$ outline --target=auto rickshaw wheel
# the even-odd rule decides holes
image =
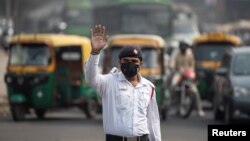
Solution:
[[[83,107],[80,107],[84,112],[85,113],[87,118],[90,119],[95,118],[95,117],[97,114],[98,105],[96,100],[94,99],[89,99],[86,104],[83,105]]]
[[[45,109],[35,109],[35,113],[38,119],[44,119],[46,111]]]
[[[170,99],[167,98],[166,97],[162,103],[162,105],[159,111],[160,111],[161,120],[164,121],[166,121],[168,118],[169,112],[169,108],[171,104],[170,103]]]
[[[23,121],[25,119],[25,115],[26,111],[24,104],[11,104],[11,109],[10,107],[11,111],[12,117],[14,121]]]
[[[219,120],[219,121],[223,120],[225,115],[223,114],[225,113],[217,108],[215,109],[214,109],[213,113],[214,111],[214,118],[215,120]]]
[[[168,108],[164,108],[162,109],[161,110],[161,117],[162,121],[166,121],[168,117]]]
[[[226,124],[231,124],[233,122],[234,118],[234,114],[233,105],[231,101],[230,100],[226,102],[225,107],[225,114],[224,119]]]
[[[218,95],[219,94],[216,94],[213,99],[214,99],[213,102],[213,109],[214,119],[217,120],[222,120],[226,117],[223,116],[225,115],[224,110],[223,112],[220,108],[220,105],[218,101],[218,97],[217,99]]]

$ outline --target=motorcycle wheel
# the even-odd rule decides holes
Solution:
[[[234,120],[234,109],[233,111],[234,107],[233,109],[233,103],[229,100],[225,105],[225,113],[224,120],[226,124],[232,124]]]
[[[11,111],[12,117],[14,121],[23,121],[25,118],[25,112],[26,114],[25,110],[25,106],[22,104],[11,104]]]
[[[168,117],[168,108],[164,108],[162,109],[161,110],[161,117],[162,121],[166,121]]]
[[[180,102],[179,113],[179,115],[183,118],[188,118],[192,112],[192,111],[194,107],[195,101],[194,103],[195,99],[194,94],[190,93],[192,94],[186,94],[183,101]]]
[[[89,99],[87,103],[81,106],[80,105],[80,109],[81,109],[83,110],[85,114],[88,119],[91,119],[96,117],[98,109],[98,105],[96,100],[94,99]]]
[[[220,107],[220,103],[218,101],[218,97],[217,99],[218,95],[219,94],[216,94],[213,99],[213,110],[214,118],[215,120],[219,120],[220,121],[224,119],[225,111],[223,111],[218,107]]]
[[[46,110],[44,109],[35,109],[35,113],[38,119],[44,119],[45,117]]]

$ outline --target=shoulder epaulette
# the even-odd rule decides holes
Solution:
[[[118,73],[118,68],[115,67],[113,68],[112,69],[109,73],[114,74]]]

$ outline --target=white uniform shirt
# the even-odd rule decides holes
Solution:
[[[102,96],[103,115],[103,119],[104,133],[108,134],[127,137],[140,136],[145,134],[149,134],[150,141],[161,141],[160,123],[159,116],[158,108],[155,95],[154,86],[151,82],[140,76],[140,81],[135,88],[129,81],[128,82],[122,73],[117,71],[113,71],[107,75],[98,74],[98,69],[99,55],[91,55],[89,59],[85,65],[85,76],[87,81],[92,87],[96,89],[98,93]],[[153,90],[153,95],[151,99],[151,97]]]

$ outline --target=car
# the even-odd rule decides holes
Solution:
[[[236,48],[228,50],[225,54],[222,60],[222,64],[220,68],[216,70],[214,85],[214,89],[215,95],[213,100],[214,114],[215,119],[223,120],[228,124],[233,122],[237,115],[245,115],[250,116],[250,60],[250,47],[244,47],[240,48]]]

